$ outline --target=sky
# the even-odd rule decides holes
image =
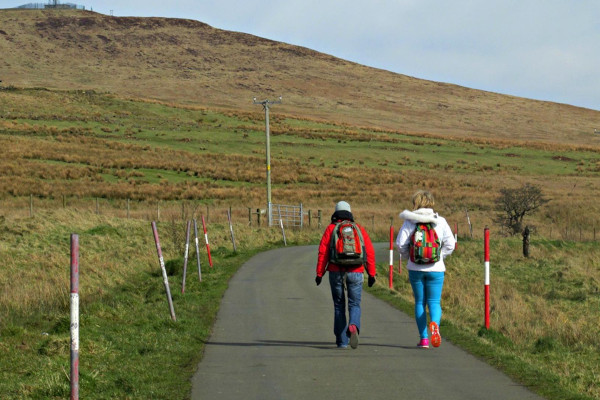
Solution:
[[[151,16],[195,19],[216,28],[246,33],[311,49],[365,65],[428,80],[455,84],[476,89],[600,110],[600,0],[298,0],[61,0],[61,4],[71,2],[104,14],[118,16]],[[0,8],[26,4],[28,0],[0,0]],[[48,0],[36,0],[44,4]]]

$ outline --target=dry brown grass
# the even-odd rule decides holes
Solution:
[[[598,140],[592,132],[598,125],[600,112],[560,104],[530,100],[475,90],[449,84],[427,81],[363,66],[310,50],[245,34],[219,30],[197,21],[155,18],[118,18],[85,11],[0,10],[0,24],[6,35],[0,36],[0,51],[3,55],[2,78],[7,85],[69,89],[94,89],[123,95],[198,106],[220,107],[238,110],[256,110],[251,98],[284,96],[284,103],[276,107],[281,112],[293,116],[345,123],[356,126],[438,134],[445,136],[514,139],[587,145]]]

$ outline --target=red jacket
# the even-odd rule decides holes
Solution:
[[[332,234],[336,224],[334,223],[329,224],[324,233],[320,242],[316,270],[316,275],[321,277],[325,274],[326,270],[333,272],[338,272],[342,271],[349,272],[356,272],[363,273],[365,265],[353,266],[349,266],[341,267],[335,264],[329,263],[330,251],[330,243]],[[367,262],[366,263],[367,272],[369,276],[376,276],[375,257],[375,252],[371,240],[363,226],[357,225],[361,230],[364,242]]]

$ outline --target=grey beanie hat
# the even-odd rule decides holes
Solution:
[[[336,213],[338,211],[346,211],[351,212],[351,208],[349,204],[345,201],[341,201],[336,204],[335,209]]]

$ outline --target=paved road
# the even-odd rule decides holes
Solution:
[[[414,319],[363,291],[361,336],[358,349],[339,350],[335,346],[333,331],[333,307],[327,279],[318,287],[314,283],[317,246],[277,249],[256,255],[244,265],[232,279],[223,300],[213,332],[193,380],[192,399],[313,399],[387,399],[433,399],[446,400],[485,399],[541,399],[491,367],[445,341],[440,348],[425,350],[415,348],[418,340]],[[383,245],[377,245],[378,260],[387,260],[388,252]]]

